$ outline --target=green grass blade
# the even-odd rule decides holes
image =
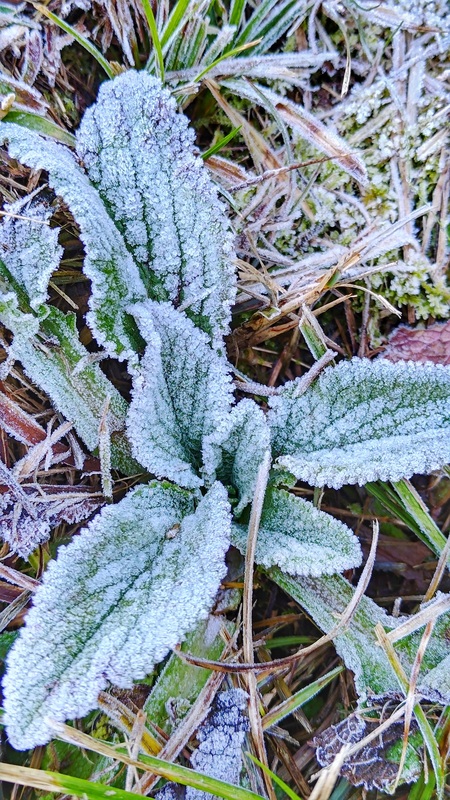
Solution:
[[[229,24],[239,27],[243,19],[246,4],[246,0],[233,0],[230,7]]]
[[[224,137],[218,141],[215,145],[211,146],[207,151],[203,153],[201,157],[205,161],[225,147],[237,134],[241,129],[242,126],[238,126],[229,133]]]
[[[179,784],[192,787],[228,800],[263,800],[260,795],[241,787],[230,784],[195,771],[186,767],[171,763],[155,757],[139,754],[139,760],[132,759],[124,749],[118,749],[66,725],[59,723],[53,723],[55,734],[64,741],[70,742],[86,749],[106,756],[138,769],[149,772]]]
[[[136,800],[136,794],[122,789],[59,773],[29,768],[19,765],[0,763],[0,780],[11,783],[34,788],[43,791],[65,794],[89,800],[132,800]]]
[[[432,764],[436,781],[436,792],[438,800],[442,800],[445,784],[445,775],[443,762],[436,737],[421,705],[417,702],[414,706],[414,714]],[[379,622],[375,628],[376,635],[390,663],[399,684],[407,697],[409,689],[409,682],[401,664],[397,653],[393,645],[389,640],[381,624]]]
[[[164,82],[165,74],[164,60],[163,56],[161,43],[153,11],[151,5],[150,0],[142,0],[142,4],[156,54],[159,71],[159,76],[162,82]]]
[[[262,25],[263,22],[267,17],[278,2],[278,0],[262,0],[261,4],[257,6],[254,12],[243,29],[236,42],[236,45],[240,45],[247,42],[255,36]]]
[[[32,3],[35,9],[45,16],[64,31],[72,36],[89,54],[93,56],[106,73],[111,80],[114,76],[114,72],[109,62],[95,46],[92,42],[91,42],[73,27],[53,13],[45,6],[39,3]]]
[[[393,483],[394,488],[398,495],[407,513],[411,515],[415,522],[426,538],[426,542],[436,555],[440,556],[446,544],[446,539],[432,518],[422,500],[416,490],[408,480],[403,479],[397,482]]]
[[[245,753],[255,764],[259,766],[262,771],[271,778],[273,782],[277,784],[285,793],[291,800],[302,800],[299,795],[298,795],[280,778],[271,770],[258,759],[253,755],[249,752]]]
[[[49,137],[70,147],[74,147],[76,141],[75,136],[62,128],[53,122],[37,114],[31,112],[27,112],[12,110],[3,118],[3,122],[9,122],[14,123],[45,136]]]
[[[190,4],[190,0],[178,0],[172,11],[162,32],[160,41],[162,49],[166,45],[181,23],[182,23],[184,15]]]
[[[260,43],[261,39],[255,39],[255,40],[244,44],[240,46],[228,51],[223,53],[214,61],[210,64],[205,67],[194,79],[194,83],[198,82],[212,69],[224,60],[233,57],[246,50],[255,46]]]
[[[294,694],[283,702],[276,708],[265,715],[262,720],[263,729],[265,730],[278,723],[287,716],[291,714],[298,708],[302,706],[317,694],[341,673],[346,669],[342,665],[335,668],[322,677],[318,679]]]

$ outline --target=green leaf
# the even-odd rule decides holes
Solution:
[[[193,705],[212,673],[211,670],[193,665],[173,654],[168,660],[158,677],[144,706],[144,710],[150,722],[169,733],[178,726]],[[221,632],[225,629],[231,635],[234,629],[233,624],[222,617],[211,613],[206,620],[202,620],[192,632],[188,634],[180,649],[194,656],[211,660],[219,660],[226,649],[226,642]],[[175,706],[176,715],[169,714],[169,700],[171,709]]]
[[[244,399],[233,408],[230,413],[217,420],[217,425],[211,434],[205,438],[203,446],[203,458],[206,474],[209,481],[219,478],[225,485],[231,485],[238,491],[239,501],[234,509],[235,515],[239,516],[242,511],[253,499],[259,467],[266,453],[270,448],[270,433],[264,412],[252,400]]]
[[[77,135],[77,149],[93,182],[133,255],[151,298],[185,308],[188,315],[197,325],[215,338],[227,332],[235,289],[229,225],[216,191],[201,160],[194,155],[194,131],[188,127],[188,119],[177,111],[174,99],[159,81],[144,72],[129,71],[101,86],[97,102],[86,112]]]
[[[26,293],[31,308],[35,311],[46,302],[49,279],[59,266],[63,250],[58,243],[59,228],[50,228],[49,221],[53,212],[47,201],[31,196],[26,197],[12,204],[5,206],[5,212],[13,216],[6,216],[0,227],[0,244],[2,260],[13,278]],[[19,219],[14,215],[20,215]]]
[[[37,317],[19,310],[16,295],[11,293],[0,295],[0,321],[15,335],[8,356],[19,361],[28,377],[48,394],[56,410],[72,423],[90,451],[95,451],[99,442],[99,429],[105,404],[109,397],[109,406],[106,420],[110,434],[113,436],[112,457],[113,466],[133,473],[138,465],[131,457],[130,447],[124,436],[125,420],[128,406],[126,402],[100,369],[98,363],[92,362],[89,353],[79,341],[74,313],[64,314],[55,307],[48,308],[46,318],[40,321]]]
[[[12,110],[2,118],[4,123],[14,123],[25,128],[54,140],[70,147],[74,147],[76,141],[74,136],[46,118],[34,113],[15,110]]]
[[[9,155],[30,167],[48,171],[48,183],[70,208],[80,229],[80,235],[85,249],[84,272],[91,281],[90,309],[87,320],[99,344],[105,347],[108,353],[121,359],[130,358],[134,361],[139,342],[133,321],[124,311],[128,305],[144,298],[146,293],[138,271],[119,231],[115,226],[95,189],[69,150],[63,146],[16,125],[2,122],[0,126],[0,141],[7,142]]]
[[[201,485],[201,455],[204,442],[226,420],[231,402],[231,382],[226,361],[211,347],[208,336],[197,328],[185,314],[174,309],[171,304],[148,301],[132,308],[141,333],[147,345],[139,370],[134,378],[133,395],[127,419],[127,426],[135,457],[151,472],[158,477],[166,477],[187,488],[195,488]]]
[[[230,514],[225,489],[217,482],[194,510],[192,496],[176,487],[156,483],[133,490],[118,505],[106,507],[68,546],[59,548],[57,559],[49,564],[19,639],[8,656],[8,668],[4,683],[6,725],[11,745],[17,749],[26,749],[49,741],[53,733],[48,718],[58,721],[84,715],[96,707],[97,695],[110,681],[122,687],[130,687],[134,680],[143,679],[209,610],[225,570],[224,557],[229,544]]]
[[[285,572],[292,575],[311,575],[315,576],[339,572],[358,566],[361,562],[361,550],[358,540],[350,529],[344,524],[314,507],[311,503],[285,491],[277,489],[267,489],[256,545],[256,562],[266,568],[278,566]],[[247,534],[247,525],[232,524],[232,543],[244,553],[246,548]]]
[[[303,393],[301,379],[285,385],[279,395],[270,400],[271,410],[268,418],[272,428],[273,452],[279,463],[298,478],[316,486],[328,485],[339,489],[345,482],[362,484],[379,479],[397,481],[417,473],[427,473],[444,466],[450,459],[450,368],[430,364],[376,362],[356,358],[324,370],[316,382]]]
[[[408,617],[391,617],[370,598],[363,595],[350,621],[338,632],[334,640],[335,647],[348,669],[353,671],[360,704],[374,698],[395,698],[398,694],[398,682],[394,671],[383,649],[379,646],[375,633],[375,627],[379,622],[387,632],[393,631],[407,621]],[[354,588],[341,575],[296,578],[283,573],[277,566],[267,571],[271,578],[303,608],[323,632],[328,633],[335,628],[338,620],[352,600]],[[448,704],[450,700],[446,685],[442,685],[440,694],[436,688],[434,677],[450,654],[450,643],[445,633],[450,621],[450,612],[439,617],[434,629],[430,643],[424,654],[417,690],[424,698]],[[409,675],[416,656],[424,626],[394,644],[405,671]]]

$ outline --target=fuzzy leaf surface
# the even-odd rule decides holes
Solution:
[[[390,616],[370,598],[363,595],[350,621],[334,638],[335,647],[347,668],[353,671],[360,704],[371,698],[397,698],[399,694],[399,685],[393,669],[384,651],[378,644],[374,629],[377,623],[381,623],[386,631],[394,630],[409,618]],[[296,578],[284,573],[277,566],[267,572],[274,581],[305,609],[317,626],[326,633],[331,631],[353,598],[354,589],[341,575]],[[450,643],[446,634],[450,620],[450,613],[441,614],[436,624],[429,644],[424,655],[417,690],[426,699],[447,705],[450,701],[448,681],[436,687],[437,670],[444,669],[450,655]],[[424,627],[395,643],[395,647],[405,672],[410,676]]]
[[[313,485],[340,488],[344,483],[361,485],[374,480],[397,481],[417,473],[427,473],[444,466],[450,459],[450,369],[439,365],[404,363],[392,364],[382,359],[376,362],[356,358],[326,369],[307,391],[298,397],[299,380],[286,384],[281,393],[270,400],[271,410],[269,417],[274,455],[279,464],[293,473],[297,478]]]
[[[275,489],[267,489],[256,545],[256,562],[266,568],[278,566],[285,572],[292,575],[309,575],[316,576],[336,573],[358,566],[361,561],[361,549],[357,538],[347,526],[325,513],[315,508],[311,503],[283,490]],[[247,525],[232,524],[232,543],[244,553],[247,541]]]
[[[98,364],[89,362],[89,353],[79,341],[74,314],[66,315],[54,307],[48,309],[48,316],[40,322],[46,333],[39,332],[39,320],[31,314],[24,313],[18,308],[17,297],[12,293],[0,295],[0,321],[15,335],[9,350],[9,357],[19,361],[28,377],[48,394],[56,410],[72,423],[90,451],[94,451],[98,445],[102,409],[109,397],[108,426],[111,434],[124,431],[127,404],[101,370]],[[126,460],[131,460],[128,443],[124,441],[119,445],[116,467],[126,469]]]
[[[219,421],[219,425],[205,441],[203,449],[205,472],[219,479],[226,485],[231,485],[238,491],[239,500],[233,512],[238,516],[253,499],[259,467],[266,453],[270,448],[270,432],[264,412],[251,399],[244,399]]]
[[[8,670],[4,682],[6,722],[10,743],[17,749],[24,749],[48,742],[52,735],[46,717],[59,721],[84,715],[96,707],[98,693],[111,681],[121,687],[130,687],[133,680],[144,678],[209,610],[225,570],[224,557],[229,544],[230,514],[225,488],[217,482],[194,510],[191,496],[176,487],[155,483],[131,491],[119,504],[105,508],[70,544],[59,549],[57,559],[50,563],[19,638],[8,657]]]
[[[105,347],[108,353],[119,358],[134,358],[137,342],[133,323],[124,310],[130,303],[144,299],[146,293],[136,265],[121,235],[108,213],[98,193],[70,151],[62,145],[45,139],[33,132],[11,123],[0,123],[0,141],[8,144],[9,155],[29,167],[48,171],[48,184],[68,206],[80,228],[80,235],[85,249],[84,272],[91,281],[90,309],[87,320],[99,344]]]
[[[0,257],[14,278],[27,294],[31,308],[36,310],[46,302],[48,284],[52,274],[58,268],[63,251],[58,242],[59,229],[49,227],[48,222],[52,214],[49,204],[38,199],[25,198],[5,207],[10,214],[19,214],[24,218],[5,217],[5,221],[0,226]]]
[[[144,71],[138,72],[131,70],[102,85],[96,103],[86,112],[77,135],[77,149],[99,193],[121,233],[138,266],[151,298],[185,306],[187,313],[196,324],[215,338],[227,332],[235,289],[234,268],[231,262],[231,240],[226,216],[202,160],[194,155],[194,131],[188,127],[188,118],[178,113],[174,99],[158,80]]]
[[[150,300],[132,307],[140,331],[147,344],[139,371],[134,380],[133,396],[127,419],[128,430],[135,458],[157,477],[166,477],[187,488],[194,488],[201,485],[201,457],[203,442],[223,422],[231,403],[231,382],[226,361],[211,347],[208,335],[198,329],[184,313],[178,311],[169,303],[158,303]]]

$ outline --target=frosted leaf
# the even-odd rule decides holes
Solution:
[[[206,720],[200,727],[197,733],[199,747],[191,756],[191,766],[197,771],[219,780],[235,785],[239,785],[242,766],[242,749],[246,734],[249,729],[249,722],[246,714],[248,701],[248,696],[242,689],[233,689],[217,695],[211,710]],[[186,800],[212,800],[215,796],[189,786],[186,791]]]
[[[404,726],[403,722],[396,722],[344,762],[339,773],[355,786],[363,785],[366,790],[378,789],[383,792],[392,793],[398,773]],[[346,744],[354,745],[375,730],[383,720],[366,720],[356,714],[352,714],[345,720],[324,730],[312,740],[311,745],[316,748],[316,758],[321,766],[330,766],[335,757]],[[422,770],[422,763],[413,746],[409,744],[405,764],[401,776],[401,783],[409,783],[418,778]],[[417,725],[413,719],[411,726],[411,734],[417,730]],[[384,709],[384,716],[387,716],[387,709]]]
[[[67,546],[59,547],[57,559],[49,564],[19,638],[8,657],[7,672],[3,682],[5,718],[10,744],[17,749],[27,749],[51,740],[52,732],[46,717],[59,721],[84,715],[96,707],[98,694],[110,681],[124,688],[145,677],[201,618],[206,617],[225,570],[224,557],[229,544],[230,513],[225,488],[216,482],[194,511],[192,497],[176,487],[154,483],[131,491],[119,504],[107,507]]]
[[[34,519],[25,508],[11,497],[11,505],[7,506],[4,511],[0,513],[0,536],[2,540],[8,543],[12,552],[16,553],[23,558],[27,558],[37,547],[40,544],[48,540],[52,527],[49,520],[46,516],[36,516]]]
[[[139,267],[151,298],[183,306],[191,319],[215,338],[227,332],[235,291],[234,268],[231,262],[231,243],[227,219],[202,160],[194,155],[194,131],[188,127],[188,118],[178,113],[174,99],[158,80],[144,71],[137,72],[131,70],[101,85],[96,103],[86,112],[77,135],[77,149],[99,193],[121,232]]]
[[[439,365],[420,365],[407,362],[392,364],[383,360],[374,361],[355,358],[334,367],[328,367],[304,394],[297,396],[299,381],[288,382],[278,396],[270,400],[271,410],[269,420],[272,430],[272,447],[279,464],[291,471],[297,478],[317,486],[327,485],[338,488],[347,483],[364,484],[373,480],[395,481],[420,473],[429,473],[450,461],[450,369]]]
[[[190,760],[192,768],[209,777],[234,785],[239,786],[242,767],[242,749],[249,726],[247,714],[248,695],[242,689],[231,689],[217,695],[206,720],[198,729],[197,735],[200,745],[193,753]],[[214,800],[216,796],[192,787],[181,787],[177,784],[169,782],[156,794],[157,800]]]
[[[265,454],[270,448],[270,433],[264,413],[253,400],[245,399],[232,409],[230,414],[223,417],[216,429],[205,441],[203,449],[205,472],[220,479],[226,485],[231,485],[237,489],[240,500],[234,509],[235,515],[239,515],[242,511],[253,499],[258,471]]]
[[[348,669],[352,670],[360,703],[379,698],[398,698],[403,696],[393,669],[383,649],[379,646],[374,629],[379,622],[388,633],[407,621],[409,617],[394,617],[389,615],[370,598],[362,596],[350,622],[338,632],[333,641],[337,651]],[[319,628],[326,633],[331,631],[353,598],[354,589],[341,575],[295,578],[284,573],[276,567],[269,570],[269,576],[304,609]],[[442,683],[440,695],[436,690],[433,677],[450,656],[450,641],[446,633],[450,623],[450,612],[439,617],[423,657],[418,687],[422,698],[450,704],[450,692],[446,692],[449,684]],[[406,674],[410,675],[424,629],[424,626],[414,633],[396,642],[395,647]]]
[[[101,415],[106,399],[110,398],[108,417],[109,431],[120,432],[124,428],[127,405],[119,393],[102,372],[98,364],[89,361],[89,353],[79,341],[74,314],[65,315],[56,308],[48,309],[48,315],[42,323],[46,327],[47,337],[37,335],[40,322],[32,315],[23,313],[18,309],[15,295],[0,295],[0,320],[15,336],[9,351],[10,356],[20,361],[27,376],[49,395],[55,408],[69,421],[73,423],[77,432],[92,452],[98,444]]]
[[[91,281],[90,309],[87,320],[98,342],[111,354],[121,359],[134,357],[136,342],[132,321],[125,312],[126,306],[145,297],[146,293],[137,268],[118,229],[114,225],[99,195],[69,149],[60,144],[45,139],[37,134],[18,125],[2,122],[0,128],[0,142],[7,142],[9,155],[30,167],[47,171],[49,185],[67,204],[80,228],[80,235],[85,249],[84,272]]]
[[[361,562],[361,549],[357,538],[346,525],[314,507],[311,503],[283,490],[275,489],[267,489],[257,540],[255,557],[258,564],[266,568],[277,565],[285,572],[292,575],[311,575],[332,574],[358,566]],[[232,544],[245,553],[247,541],[247,525],[232,524]]]
[[[231,404],[231,382],[226,361],[210,346],[208,335],[199,330],[185,314],[174,309],[170,303],[157,303],[150,300],[131,308],[147,345],[139,370],[134,379],[133,396],[127,419],[128,430],[135,458],[157,477],[166,477],[187,488],[197,488],[202,482],[200,476],[202,447],[204,439],[222,424]]]
[[[45,201],[28,198],[6,206],[5,210],[13,214],[19,214],[25,218],[18,219],[6,216],[0,227],[0,257],[13,277],[26,292],[32,309],[36,310],[46,302],[48,283],[53,273],[58,268],[63,250],[58,243],[59,228],[51,229],[47,223],[52,215],[52,210]]]

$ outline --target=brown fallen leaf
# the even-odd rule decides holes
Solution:
[[[450,321],[442,323],[436,323],[426,328],[412,328],[402,325],[397,328],[391,335],[387,346],[381,357],[394,362],[401,360],[409,360],[419,362],[429,361],[438,364],[450,365]]]

